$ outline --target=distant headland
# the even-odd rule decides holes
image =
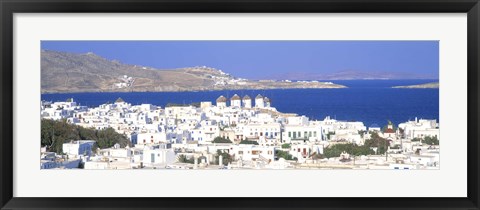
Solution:
[[[430,88],[439,88],[439,82],[433,82],[429,83],[415,85],[403,86],[395,86],[391,88],[408,88],[413,89],[417,88],[415,89]]]
[[[144,66],[124,64],[115,60],[109,60],[93,53],[78,54],[46,50],[42,50],[41,55],[41,93],[48,93],[91,92],[168,92],[191,91],[226,90],[257,89],[257,90],[268,89],[304,89],[308,88],[312,89],[325,88],[346,88],[346,86],[335,84],[331,82],[311,81],[267,80],[252,80],[236,77],[220,70],[206,66],[188,67],[183,68],[162,70]]]

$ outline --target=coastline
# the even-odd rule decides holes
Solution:
[[[281,90],[296,89],[341,89],[350,88],[344,85],[334,84],[329,84],[329,86],[317,87],[288,87],[268,86],[260,88],[245,87],[233,88],[216,88],[192,89],[188,89],[166,90],[138,90],[134,89],[134,90],[121,89],[103,90],[93,89],[77,91],[49,91],[41,90],[41,94],[56,94],[79,93],[164,93],[195,92],[200,92],[223,91],[247,90],[273,90],[277,89]]]
[[[433,89],[438,89],[439,87],[439,82],[433,82],[429,83],[415,85],[399,86],[394,86],[391,88],[397,88],[414,89],[424,89],[428,88]]]

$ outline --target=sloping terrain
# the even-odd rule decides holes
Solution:
[[[413,89],[415,88],[419,89],[426,88],[439,88],[439,82],[431,82],[433,83],[428,83],[415,85],[403,86],[395,86],[391,88],[409,88]]]
[[[189,91],[212,90],[235,89],[262,89],[285,88],[341,88],[345,86],[328,83],[314,83],[310,84],[300,83],[293,83],[265,81],[252,81],[244,79],[236,78],[228,74],[216,69],[207,67],[193,67],[167,70],[163,70],[137,65],[124,64],[118,61],[106,59],[92,53],[80,54],[43,50],[41,51],[41,85],[42,93],[81,92],[139,92],[150,91],[154,92],[173,91]]]

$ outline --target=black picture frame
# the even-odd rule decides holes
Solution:
[[[397,209],[479,209],[479,134],[480,130],[478,125],[479,115],[479,62],[480,58],[479,47],[479,22],[480,6],[478,0],[327,0],[139,0],[69,0],[0,0],[1,14],[1,51],[0,62],[1,66],[0,117],[1,121],[0,132],[1,136],[0,153],[1,157],[0,170],[0,209],[168,209],[305,209],[384,209],[388,208]],[[13,104],[13,17],[14,13],[131,13],[199,13],[203,12],[222,13],[278,13],[282,12],[295,13],[348,13],[352,12],[361,13],[467,13],[468,37],[468,155],[468,180],[467,198],[367,198],[363,197],[349,198],[274,198],[270,197],[258,198],[99,198],[22,198],[13,197],[13,130],[15,104]],[[450,182],[456,180],[444,180]]]

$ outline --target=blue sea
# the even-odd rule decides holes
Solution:
[[[112,102],[120,97],[133,105],[148,103],[158,105],[163,107],[168,103],[187,104],[195,102],[208,101],[214,102],[221,95],[228,97],[238,94],[242,97],[246,94],[253,98],[258,94],[269,97],[273,106],[279,111],[287,113],[296,113],[314,119],[323,120],[327,115],[338,120],[353,121],[362,121],[369,128],[373,123],[383,127],[389,120],[396,124],[415,119],[415,117],[427,119],[439,119],[439,89],[402,89],[390,88],[393,86],[422,84],[436,80],[344,80],[342,81],[330,81],[350,87],[343,89],[305,89],[243,90],[188,92],[140,92],[118,93],[76,93],[42,94],[42,100],[51,101],[64,101],[68,98],[72,98],[82,105],[92,107],[108,102]]]

